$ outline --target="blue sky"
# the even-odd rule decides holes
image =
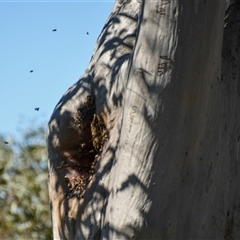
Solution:
[[[0,134],[2,134],[7,138],[20,136],[21,129],[31,126],[47,123],[55,106],[65,91],[79,79],[84,72],[92,55],[96,41],[114,5],[114,1],[42,1],[38,0],[34,1],[13,1],[9,0],[5,1],[0,1]],[[37,107],[41,109],[38,111],[33,110]],[[56,32],[51,31],[56,28]],[[34,69],[33,73],[29,72]],[[89,35],[85,34],[89,31]]]

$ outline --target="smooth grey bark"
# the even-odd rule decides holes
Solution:
[[[240,124],[240,79],[239,75],[240,27],[240,11],[238,2],[230,6],[224,23],[226,4],[222,1],[179,1],[161,0],[152,2],[132,0],[128,1],[117,1],[105,26],[97,41],[96,48],[87,70],[80,80],[67,91],[56,107],[49,123],[48,143],[49,161],[49,191],[52,208],[54,239],[240,239],[240,194],[238,190],[240,186],[239,164]],[[95,173],[84,194],[84,198],[68,197],[64,194],[70,190],[65,178],[71,179],[79,175],[76,164],[86,160],[79,156],[79,146],[91,140],[90,129],[79,129],[76,125],[75,116],[89,95],[95,99],[95,111],[103,120],[109,133],[109,137],[95,167]]]

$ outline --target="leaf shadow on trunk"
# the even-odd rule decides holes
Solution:
[[[128,62],[131,57],[131,53],[134,45],[136,25],[138,19],[135,15],[134,5],[133,10],[133,15],[125,13],[121,7],[116,7],[103,29],[99,37],[96,49],[89,64],[88,69],[78,82],[68,89],[56,106],[49,122],[47,141],[49,157],[49,186],[50,204],[52,211],[54,238],[67,239],[81,238],[98,239],[100,234],[99,230],[103,219],[98,217],[105,214],[109,192],[100,182],[109,172],[114,163],[117,140],[107,142],[104,151],[98,153],[93,150],[92,136],[91,131],[91,121],[95,115],[100,116],[106,127],[108,127],[112,111],[115,107],[122,108],[125,83],[124,84],[120,71],[122,66]],[[76,124],[76,115],[79,110],[82,115],[88,110],[83,109],[87,101],[88,97],[94,99],[95,109],[95,113],[91,116],[86,118],[80,116],[82,121],[88,120],[85,127],[79,128]],[[94,172],[85,187],[84,194],[78,195],[74,193],[74,189],[81,187],[79,180],[86,173],[81,169],[88,168],[96,160],[97,161]],[[98,172],[102,158],[107,155],[104,167]],[[125,30],[125,24],[122,24],[123,18],[130,23],[130,28]],[[116,33],[110,28],[113,26],[120,31]],[[79,147],[84,154],[79,153]],[[86,151],[90,151],[86,156]],[[99,155],[96,159],[94,155]],[[127,72],[126,68],[123,72]]]

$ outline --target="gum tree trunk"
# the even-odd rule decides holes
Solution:
[[[158,0],[154,1],[118,0],[98,39],[93,56],[85,73],[75,85],[68,89],[55,108],[49,123],[48,141],[49,163],[49,190],[52,212],[54,239],[240,239],[240,104],[240,56],[240,10],[238,2],[231,4],[225,15],[225,1],[200,1]]]

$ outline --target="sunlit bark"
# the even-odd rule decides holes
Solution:
[[[165,0],[153,1],[119,1],[115,5],[105,26],[97,41],[94,53],[87,70],[80,80],[68,90],[57,105],[49,123],[48,143],[49,159],[49,191],[52,209],[54,238],[59,239],[237,239],[240,235],[240,201],[239,184],[240,104],[239,56],[240,46],[240,10],[237,4],[230,6],[224,23],[226,5],[223,1],[177,1]]]

